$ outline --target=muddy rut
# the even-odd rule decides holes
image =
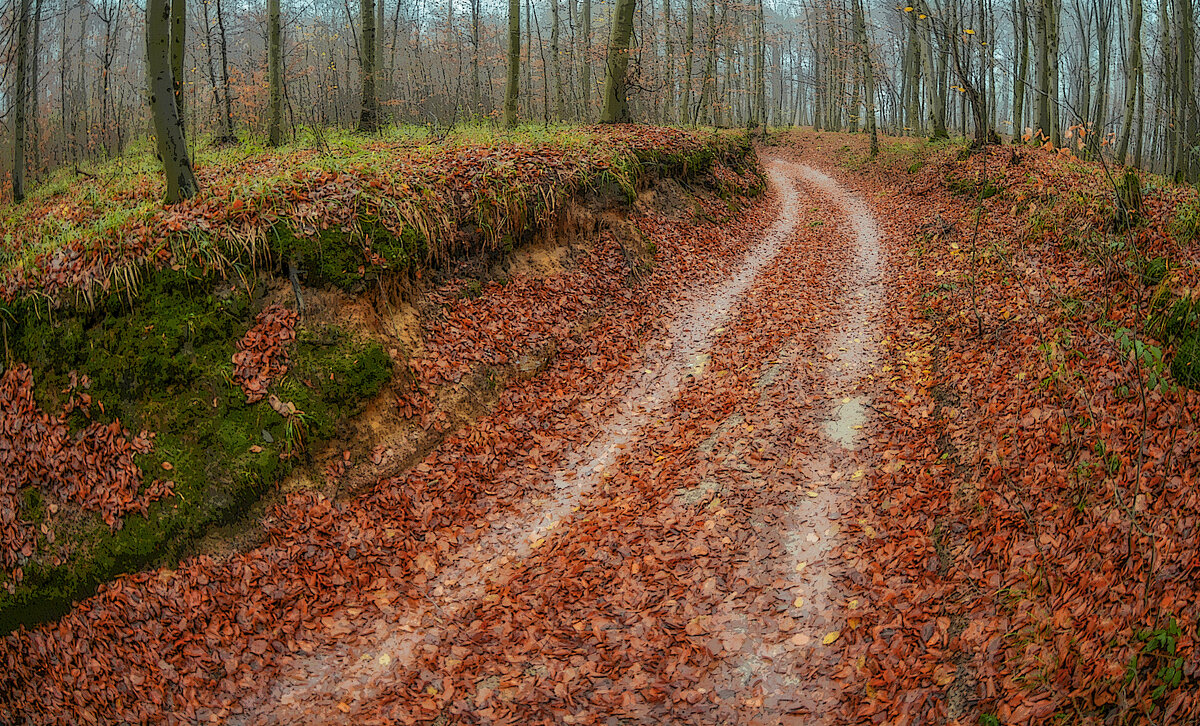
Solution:
[[[418,720],[403,702],[415,681],[437,680],[430,663],[461,663],[463,625],[500,600],[520,606],[514,591],[525,588],[553,611],[570,611],[576,604],[545,586],[555,573],[540,572],[537,584],[513,577],[543,552],[569,541],[578,526],[604,527],[609,486],[626,469],[634,469],[631,452],[654,447],[667,421],[703,407],[710,391],[721,391],[737,407],[685,455],[669,480],[676,483],[647,508],[701,522],[678,555],[720,565],[711,577],[698,577],[697,602],[687,628],[706,667],[658,674],[660,681],[687,680],[690,687],[659,701],[624,698],[615,712],[634,721],[809,723],[837,704],[838,635],[853,598],[836,587],[839,514],[869,465],[859,452],[862,429],[870,425],[869,396],[879,332],[873,322],[883,301],[884,267],[877,230],[866,205],[818,170],[781,160],[766,161],[777,212],[730,277],[695,286],[668,312],[666,331],[648,343],[623,373],[623,395],[606,407],[585,445],[572,447],[545,482],[503,516],[437,560],[417,563],[428,575],[420,596],[379,608],[346,608],[334,635],[304,644],[273,681],[235,711],[231,723],[344,723],[348,720]],[[728,372],[720,365],[748,343],[763,354],[757,370]],[[482,706],[498,691],[504,697],[503,680],[483,678],[462,702]],[[783,323],[762,324],[759,316],[765,308],[784,309]],[[562,721],[585,723],[595,714],[581,712]],[[582,646],[573,660],[589,657]]]

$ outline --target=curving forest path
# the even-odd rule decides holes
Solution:
[[[518,249],[502,283],[452,274],[424,291],[412,319],[420,342],[403,364],[423,382],[379,397],[373,405],[396,416],[364,419],[371,427],[408,426],[442,441],[410,466],[388,448],[326,475],[324,489],[286,488],[262,519],[256,541],[115,579],[57,621],[0,637],[0,724],[840,724],[1200,722],[1195,651],[1198,491],[1200,393],[1142,373],[1191,381],[1189,358],[1133,357],[1132,335],[1167,284],[1138,267],[1149,257],[1083,253],[1071,239],[1116,247],[1102,173],[1048,152],[1003,147],[975,153],[905,140],[869,162],[865,138],[796,131],[759,150],[770,191],[731,216],[725,199],[663,179],[619,209],[591,199],[570,211],[587,244],[564,237]],[[1170,257],[1171,280],[1195,280],[1194,244],[1158,236],[1176,207],[1162,203],[1140,242]],[[517,370],[460,418],[446,418],[428,395],[454,397],[494,370]],[[340,471],[363,485],[331,499]]]
[[[582,269],[541,280],[517,280],[476,301],[453,298],[463,312],[446,319],[477,347],[491,346],[482,325],[552,325],[567,332],[558,354],[542,374],[513,382],[476,424],[451,436],[422,462],[353,499],[334,502],[310,491],[293,493],[264,520],[268,541],[246,552],[189,558],[178,568],[119,579],[53,626],[9,637],[1,654],[12,666],[0,713],[35,723],[127,722],[266,724],[527,723],[823,724],[853,713],[862,675],[847,647],[870,584],[853,564],[874,536],[855,499],[882,457],[869,444],[878,387],[891,278],[886,240],[866,200],[815,168],[781,157],[763,156],[771,191],[739,218],[722,224],[646,213],[639,222],[665,251],[648,282],[632,287],[623,282],[626,263],[610,240],[584,260]]]
[[[856,607],[855,595],[839,587],[841,515],[870,461],[859,445],[868,410],[886,271],[878,230],[866,204],[818,170],[789,161],[768,158],[766,165],[776,205],[773,218],[729,276],[697,284],[675,303],[663,330],[606,383],[616,392],[577,446],[567,446],[557,466],[531,469],[527,495],[510,510],[439,546],[440,557],[419,561],[423,581],[415,598],[384,589],[370,606],[346,607],[323,616],[330,627],[302,642],[264,687],[240,704],[230,722],[304,724],[414,720],[454,702],[481,718],[520,722],[550,715],[565,723],[589,723],[607,714],[640,721],[669,720],[732,723],[813,723],[835,711],[841,694],[836,677],[843,610]],[[681,445],[677,423],[702,412],[719,412],[716,426],[695,445]],[[601,670],[603,650],[625,650],[643,662],[619,672]],[[656,585],[665,580],[683,585],[683,597],[663,596]],[[599,536],[601,541],[571,559],[563,556]],[[464,692],[455,683],[467,675],[474,688]],[[683,633],[654,632],[673,622]]]

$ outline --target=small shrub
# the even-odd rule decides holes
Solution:
[[[1139,258],[1133,261],[1136,270],[1142,284],[1148,287],[1158,286],[1165,278],[1169,270],[1169,265],[1168,260],[1164,257],[1156,257],[1152,258]]]
[[[982,199],[987,199],[999,194],[1000,190],[990,178],[983,180],[982,189],[978,180],[970,177],[959,179],[947,177],[945,183],[948,190],[954,194]]]
[[[1153,323],[1155,328],[1168,340],[1173,340],[1185,337],[1190,333],[1197,332],[1198,315],[1196,300],[1191,298],[1184,298],[1176,301],[1168,308],[1157,316]]]
[[[1170,227],[1171,231],[1180,242],[1190,242],[1200,235],[1200,199],[1193,199],[1178,206],[1171,221]]]
[[[1171,372],[1177,382],[1190,388],[1200,388],[1200,333],[1193,332],[1178,343],[1171,365]]]

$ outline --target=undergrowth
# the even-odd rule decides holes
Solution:
[[[94,422],[152,434],[153,449],[136,457],[144,492],[168,479],[170,494],[117,521],[59,500],[53,490],[34,484],[0,494],[0,513],[35,540],[32,551],[13,554],[17,566],[0,571],[0,631],[56,617],[112,576],[153,563],[167,563],[208,528],[234,520],[264,491],[325,442],[391,379],[395,363],[376,339],[337,325],[301,324],[288,348],[287,372],[270,381],[267,400],[249,399],[235,376],[234,354],[267,301],[268,290],[294,281],[308,288],[334,287],[352,293],[465,256],[509,249],[549,222],[572,195],[600,194],[629,199],[652,177],[703,180],[728,200],[764,187],[748,139],[735,133],[616,126],[603,128],[527,127],[511,133],[465,126],[444,137],[420,127],[394,127],[370,138],[344,132],[302,133],[297,144],[273,151],[251,145],[201,148],[195,161],[204,191],[188,203],[163,208],[159,165],[144,146],[78,180],[64,170],[33,192],[25,203],[0,210],[0,372],[29,367],[37,405],[50,417],[63,416],[72,437]],[[77,394],[95,403],[86,414],[72,404]],[[0,442],[4,440],[5,411],[0,411]]]

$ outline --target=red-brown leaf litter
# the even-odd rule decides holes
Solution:
[[[36,482],[57,498],[80,505],[85,511],[99,511],[107,525],[120,528],[123,516],[131,512],[145,513],[148,504],[171,493],[172,482],[156,480],[142,491],[143,475],[133,457],[150,452],[152,435],[144,431],[132,436],[117,420],[107,424],[91,422],[72,435],[66,419],[76,409],[86,415],[90,409],[90,399],[84,391],[73,391],[64,411],[50,415],[34,400],[32,374],[28,367],[20,365],[0,373],[0,551],[0,561],[18,583],[22,578],[21,558],[31,556],[35,542],[34,527],[16,517],[21,491]],[[87,380],[78,382],[86,390]]]
[[[450,278],[428,293],[424,344],[410,362],[415,385],[396,405],[432,428],[435,391],[481,365],[505,366],[555,341],[546,370],[510,381],[491,408],[406,471],[347,499],[290,492],[265,516],[263,545],[120,577],[55,621],[0,640],[0,723],[284,723],[693,724],[1188,723],[1196,721],[1197,526],[1197,393],[1175,382],[1168,363],[1176,350],[1147,324],[1152,299],[1188,294],[1195,281],[1195,246],[1175,234],[1170,215],[1189,193],[1147,184],[1144,223],[1128,231],[1114,222],[1108,179],[1099,166],[1028,147],[975,151],[886,138],[880,160],[867,161],[865,136],[789,132],[758,148],[770,192],[732,215],[718,199],[679,215],[640,206],[630,221],[655,251],[653,268],[633,276],[626,251],[607,227],[560,272],[516,275],[464,295],[466,280]],[[149,440],[110,426],[69,437],[62,414],[45,414],[32,399],[28,370],[17,366],[0,377],[0,553],[7,568],[33,536],[8,515],[28,476],[52,477],[67,495],[119,518],[164,491],[139,492],[122,478]],[[427,203],[454,215],[454,195],[475,195],[473,169],[492,164],[557,185],[568,173],[550,153],[496,147],[448,165]],[[286,365],[297,313],[271,306],[238,347],[237,379],[252,398]],[[321,220],[357,209],[344,178],[293,176],[294,208]],[[686,142],[674,132],[616,128],[609,140],[648,147]],[[272,207],[267,197],[239,211],[221,207],[221,224],[255,225]],[[72,280],[91,269],[66,252],[49,274]],[[428,178],[405,167],[383,181],[385,195]],[[715,174],[731,194],[751,181],[727,170]],[[1167,258],[1165,279],[1137,272],[1153,257]],[[212,214],[187,204],[162,216]]]
[[[257,315],[255,323],[237,344],[238,351],[233,355],[234,377],[247,396],[247,402],[252,403],[264,399],[271,381],[286,372],[288,363],[287,350],[296,337],[295,327],[300,315],[295,311],[276,304],[267,306]]]

